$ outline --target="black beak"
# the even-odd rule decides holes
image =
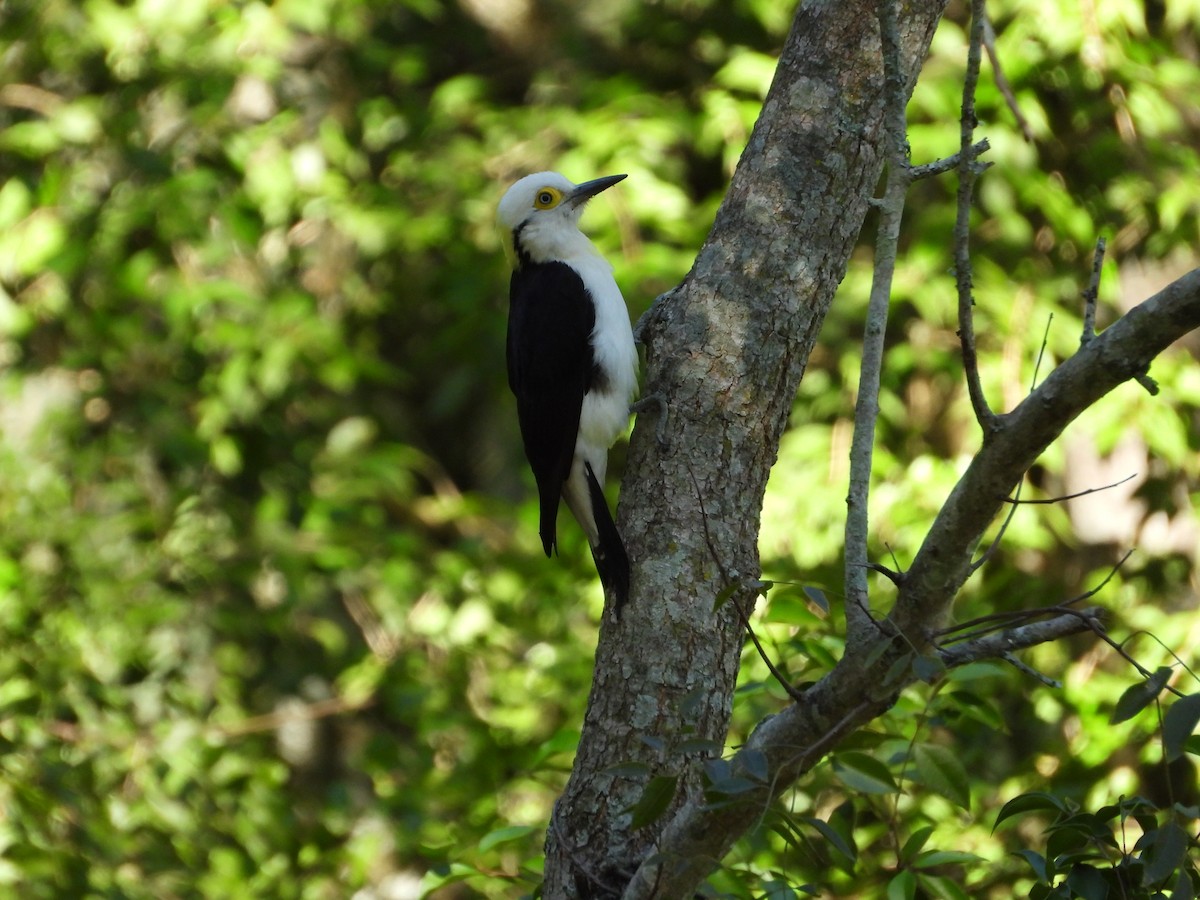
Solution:
[[[602,177],[579,184],[567,198],[566,203],[572,207],[579,207],[596,195],[626,178],[627,174],[619,174]]]

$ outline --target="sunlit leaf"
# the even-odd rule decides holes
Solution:
[[[479,842],[479,852],[486,852],[500,845],[521,839],[540,830],[531,826],[509,826],[489,832]]]
[[[922,784],[936,791],[963,809],[970,809],[970,785],[968,775],[959,755],[949,747],[922,743],[914,746],[913,753],[916,774]]]

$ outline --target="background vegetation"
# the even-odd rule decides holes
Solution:
[[[0,895],[46,897],[515,897],[535,890],[543,829],[570,762],[587,692],[601,596],[582,537],[567,529],[561,560],[545,561],[503,369],[506,270],[491,220],[502,187],[525,172],[554,167],[577,180],[623,171],[631,178],[588,212],[588,227],[613,262],[635,317],[688,270],[754,120],[793,8],[780,0],[620,2],[281,0],[275,4],[179,0],[9,0],[0,26],[0,702]],[[980,182],[974,243],[981,357],[993,405],[1012,405],[1029,386],[1045,333],[1043,372],[1075,348],[1094,238],[1108,235],[1100,324],[1195,264],[1200,238],[1200,2],[999,0],[989,5],[1000,58],[1032,137],[1026,141],[986,66],[978,107],[994,168]],[[1134,796],[1187,819],[1199,798],[1192,758],[1165,765],[1153,708],[1115,727],[1108,718],[1137,673],[1106,646],[1084,639],[1030,653],[1026,662],[1063,683],[1053,687],[1010,668],[980,665],[905,698],[862,746],[905,789],[872,791],[855,759],[823,767],[729,859],[713,888],[740,896],[785,896],[807,884],[836,896],[946,896],[1022,896],[1044,871],[1012,852],[1042,847],[1053,803],[992,829],[1003,803],[1032,789],[1091,810]],[[1122,487],[1065,504],[1020,508],[998,552],[962,600],[961,618],[1064,600],[1098,584],[1128,548],[1136,551],[1099,596],[1131,654],[1193,694],[1200,633],[1196,580],[1199,379],[1193,344],[1155,363],[1158,397],[1131,385],[1084,417],[1031,475],[1027,496],[1053,496],[1138,476]],[[978,438],[960,380],[949,250],[954,184],[927,180],[910,194],[887,359],[873,510],[879,560],[905,564]],[[798,585],[819,586],[837,603],[848,440],[871,251],[866,245],[827,321],[768,492],[762,543],[764,575],[775,581],[756,622],[773,653],[798,681],[822,672],[840,651],[837,622],[815,615]],[[951,6],[908,112],[915,162],[954,152],[965,43],[962,8]],[[735,715],[734,743],[783,697],[751,653]],[[918,736],[964,761],[969,785],[943,785],[900,752]],[[785,839],[788,815],[819,818],[828,839],[805,850]],[[1100,847],[1114,865],[1138,838],[1131,807],[1115,847]]]

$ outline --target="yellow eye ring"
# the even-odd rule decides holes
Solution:
[[[562,192],[555,188],[551,187],[542,187],[536,194],[534,200],[534,206],[538,209],[551,209],[558,205],[561,201],[563,196]]]

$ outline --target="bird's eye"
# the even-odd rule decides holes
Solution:
[[[538,191],[535,197],[534,205],[538,209],[550,209],[554,207],[561,201],[562,193],[556,189],[547,187]]]

